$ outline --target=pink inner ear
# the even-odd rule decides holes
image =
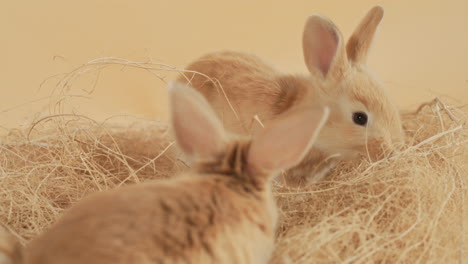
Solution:
[[[291,168],[300,162],[304,155],[308,152],[325,122],[328,117],[329,109],[314,108],[302,109],[292,112],[281,118],[271,121],[265,128],[261,130],[253,137],[248,156],[249,165],[261,171],[274,171]]]
[[[211,158],[222,150],[225,143],[225,135],[223,127],[220,121],[215,114],[208,103],[201,94],[197,92],[192,88],[181,84],[176,83],[171,86],[170,92],[172,119],[172,123],[178,144],[185,153],[190,156],[195,156],[198,158]]]
[[[341,40],[339,33],[331,21],[317,15],[314,15],[309,18],[305,26],[303,36],[303,44],[304,58],[308,68],[311,73],[320,72],[325,78],[332,69],[331,67],[340,67],[334,65],[335,58],[337,54]]]
[[[316,55],[318,58],[318,66],[321,72],[326,75],[330,69],[332,63],[337,51],[338,45],[338,38],[334,32],[330,31],[323,27],[319,28],[319,38],[321,42],[320,49]]]

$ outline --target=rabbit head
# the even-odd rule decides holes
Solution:
[[[377,28],[383,16],[383,9],[379,5],[370,10],[357,27],[345,45],[342,35],[336,26],[328,19],[319,15],[313,15],[308,18],[303,33],[303,47],[305,62],[314,79],[319,79],[318,85],[321,96],[320,101],[330,106],[331,111],[329,120],[322,131],[315,146],[328,154],[340,154],[344,157],[350,157],[359,154],[370,154],[374,156],[382,154],[384,150],[392,149],[396,142],[402,142],[403,134],[399,112],[395,103],[391,100],[383,86],[366,67],[366,59]],[[317,97],[317,93],[312,96]]]

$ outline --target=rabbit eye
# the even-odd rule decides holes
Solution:
[[[366,113],[362,112],[356,112],[354,113],[353,114],[353,122],[358,125],[363,126],[365,126],[366,125],[368,121],[368,117]]]

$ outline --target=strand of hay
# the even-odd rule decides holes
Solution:
[[[277,247],[270,263],[462,263],[467,257],[468,225],[467,194],[468,174],[468,136],[466,112],[459,108],[447,105],[437,99],[430,103],[423,104],[417,112],[404,115],[404,126],[407,133],[407,146],[397,153],[378,161],[365,160],[355,164],[343,164],[329,177],[307,189],[292,189],[281,186],[274,186],[281,214],[281,220],[277,236]],[[63,210],[90,193],[153,179],[169,177],[186,168],[175,150],[166,125],[158,122],[140,121],[132,123],[99,123],[77,114],[66,114],[67,97],[73,84],[81,75],[112,65],[120,65],[141,68],[154,74],[160,70],[179,71],[168,66],[149,63],[131,62],[113,58],[103,58],[86,64],[63,76],[54,92],[49,115],[17,129],[12,129],[0,139],[0,221],[23,245],[59,218]]]
[[[61,114],[67,112],[66,108],[70,99],[75,98],[86,98],[93,93],[99,80],[102,70],[114,66],[118,66],[122,69],[129,68],[133,68],[143,70],[154,76],[160,81],[167,85],[165,77],[159,74],[162,72],[176,73],[186,79],[190,85],[191,79],[186,76],[186,73],[190,73],[192,77],[196,74],[206,78],[207,82],[212,82],[214,86],[218,88],[218,92],[222,94],[236,118],[240,121],[238,114],[232,105],[221,83],[216,78],[212,78],[200,72],[182,69],[166,64],[153,62],[149,60],[145,62],[135,61],[113,57],[104,57],[89,61],[67,73],[53,76],[46,79],[40,84],[40,89],[50,81],[58,78],[58,80],[54,85],[49,98],[49,112],[52,114]],[[83,94],[76,94],[70,93],[77,80],[88,74],[94,74],[95,76],[91,89],[88,90],[84,89],[80,90]]]

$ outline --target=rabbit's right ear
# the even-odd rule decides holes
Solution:
[[[283,118],[275,120],[268,124],[267,127],[259,131],[253,138],[247,157],[248,166],[255,171],[271,172],[288,169],[298,164],[310,149],[327,119],[329,114],[329,110],[326,106],[325,108],[318,108],[297,110],[287,115]]]
[[[345,49],[343,43],[342,36],[340,32],[333,22],[326,18],[316,14],[309,17],[305,25],[303,33],[303,50],[305,63],[311,73],[320,73],[323,77],[327,77],[330,75],[340,74],[347,63],[345,53]]]
[[[179,145],[184,152],[192,158],[198,158],[207,159],[212,158],[224,150],[226,140],[226,136],[222,124],[207,101],[201,94],[191,87],[178,82],[169,83],[171,117],[172,127]]]
[[[348,58],[350,61],[360,63],[365,63],[368,53],[378,26],[382,19],[384,14],[384,9],[380,6],[375,6],[370,10],[357,27],[348,41],[346,46]]]

